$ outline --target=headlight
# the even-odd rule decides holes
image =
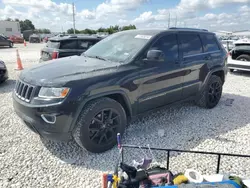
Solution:
[[[69,92],[70,90],[70,88],[62,87],[64,88],[54,88],[42,87],[39,92],[38,97],[45,98],[65,98]]]

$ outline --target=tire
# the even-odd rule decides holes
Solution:
[[[239,56],[235,59],[237,60],[244,61],[250,61],[250,55],[246,55],[244,54]]]
[[[222,94],[222,85],[223,85],[220,77],[216,76],[217,75],[212,75],[209,80],[203,91],[200,96],[198,100],[196,101],[197,105],[201,107],[210,109],[215,107],[218,104]],[[211,89],[213,88],[214,90]]]
[[[10,42],[9,44],[9,48],[12,48],[13,46],[13,42]]]
[[[116,137],[118,132],[122,134],[124,133],[127,122],[127,119],[125,111],[121,104],[114,100],[109,98],[101,98],[92,101],[87,104],[82,111],[79,116],[76,125],[76,127],[73,133],[73,136],[78,145],[93,153],[99,153],[104,152],[112,148],[117,142]],[[112,111],[111,117],[110,115],[111,109]],[[105,130],[106,132],[106,136],[104,136]],[[101,144],[100,142],[105,142]]]
[[[229,69],[230,72],[233,73],[234,69]]]

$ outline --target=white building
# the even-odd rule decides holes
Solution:
[[[0,19],[0,34],[2,34],[8,37],[12,35],[19,36],[21,36],[21,31],[19,22],[11,21],[1,21]]]

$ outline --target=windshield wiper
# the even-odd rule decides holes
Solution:
[[[106,61],[108,61],[108,60],[100,56],[90,56],[83,54],[83,56],[91,58],[94,58]]]
[[[97,59],[103,60],[106,61],[108,60],[100,56],[93,56]]]

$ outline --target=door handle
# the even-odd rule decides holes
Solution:
[[[211,56],[206,56],[205,55],[204,60],[211,60]]]

